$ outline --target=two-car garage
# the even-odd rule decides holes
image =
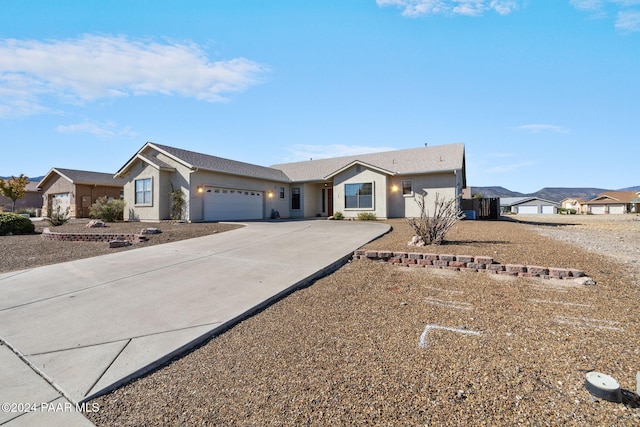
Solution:
[[[246,220],[263,219],[264,207],[264,192],[260,191],[225,188],[221,187],[204,187],[204,221],[211,221],[238,220]]]

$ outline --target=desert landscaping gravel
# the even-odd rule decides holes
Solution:
[[[566,216],[520,218],[516,221],[460,221],[449,234],[445,246],[417,248],[406,246],[412,234],[404,220],[389,221],[394,230],[364,247],[371,250],[416,251],[493,257],[497,262],[581,269],[598,283],[590,287],[569,282],[424,268],[401,267],[367,260],[355,260],[305,289],[299,290],[161,369],[94,400],[101,410],[85,414],[98,426],[236,426],[463,425],[510,426],[515,425],[640,426],[640,409],[595,398],[584,387],[586,373],[595,370],[615,377],[624,389],[636,390],[636,373],[640,370],[639,271],[636,261],[640,243],[640,220],[627,214],[622,218]]]

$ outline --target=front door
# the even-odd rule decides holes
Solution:
[[[333,209],[333,189],[328,187],[327,192],[327,211],[328,216],[332,216],[334,214]]]

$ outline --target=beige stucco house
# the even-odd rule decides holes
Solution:
[[[117,199],[122,197],[124,179],[114,178],[113,174],[60,168],[52,168],[38,184],[38,188],[42,190],[42,215],[47,217],[59,207],[61,212],[65,212],[68,207],[68,217],[73,218],[89,218],[89,211],[92,204],[100,197],[104,196]]]
[[[172,215],[172,190],[181,190],[185,204],[180,217],[189,221],[209,221],[263,219],[278,215],[282,218],[328,217],[339,211],[347,218],[355,218],[361,212],[373,213],[379,218],[413,217],[420,214],[415,199],[416,193],[427,192],[426,206],[432,206],[437,193],[442,198],[459,198],[466,185],[465,151],[462,143],[280,164],[265,167],[148,142],[116,173],[115,178],[124,179],[125,219],[151,221],[170,219]]]
[[[594,214],[617,214],[636,213],[640,212],[640,192],[636,191],[612,191],[599,194],[597,197],[584,203],[587,213]]]

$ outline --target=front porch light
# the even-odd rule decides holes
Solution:
[[[202,186],[198,186],[197,188],[197,192],[200,194],[204,192],[204,187]]]
[[[393,185],[391,189],[393,191],[391,192],[396,192],[398,191],[398,187],[397,185]]]
[[[268,192],[267,194],[268,198],[272,198],[273,196],[273,192]]]

